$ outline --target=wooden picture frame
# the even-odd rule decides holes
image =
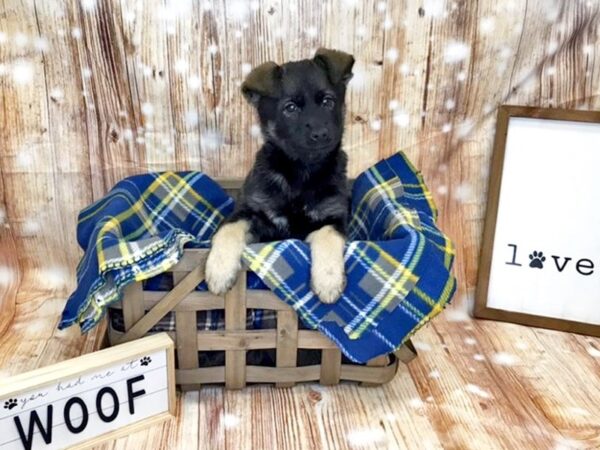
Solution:
[[[487,198],[487,206],[481,251],[475,299],[474,315],[478,318],[497,320],[538,327],[578,333],[594,336],[600,336],[600,325],[579,320],[570,320],[563,318],[546,316],[488,306],[491,271],[495,240],[497,236],[497,225],[505,162],[507,139],[510,121],[514,118],[543,119],[554,121],[564,121],[583,124],[588,123],[600,123],[600,111],[584,111],[516,106],[500,106],[498,111],[495,137],[489,179],[489,186]],[[554,263],[558,267],[564,268],[570,258],[552,256],[546,264]],[[529,267],[535,267],[525,258],[520,259],[529,263]],[[514,243],[515,256],[518,248]]]
[[[88,448],[109,440],[118,438],[170,419],[176,412],[174,341],[165,333],[161,333],[95,352],[5,379],[0,381],[0,424],[2,448],[32,448],[41,449],[66,448]]]

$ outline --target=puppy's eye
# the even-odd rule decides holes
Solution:
[[[335,105],[335,100],[333,97],[329,96],[325,96],[322,101],[321,103],[321,107],[322,106],[329,109],[333,109],[333,108]]]
[[[289,102],[284,105],[284,112],[291,114],[297,112],[299,109],[298,105],[293,102]]]

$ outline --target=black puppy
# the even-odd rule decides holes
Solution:
[[[344,101],[347,84],[351,78],[354,59],[351,55],[335,50],[319,49],[313,59],[287,63],[280,66],[272,62],[262,64],[250,73],[242,86],[242,91],[247,100],[257,109],[265,142],[257,154],[255,163],[246,179],[234,213],[214,236],[206,267],[206,282],[213,293],[221,295],[231,288],[241,267],[241,254],[247,243],[291,238],[304,239],[310,243],[312,264],[311,271],[311,288],[323,302],[332,303],[339,297],[345,286],[344,261],[343,254],[349,206],[349,197],[346,174],[347,156],[341,148],[345,107]]]

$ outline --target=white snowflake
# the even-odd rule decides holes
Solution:
[[[399,55],[399,52],[397,48],[389,48],[386,53],[386,57],[389,61],[394,62],[398,59]]]
[[[526,342],[520,341],[515,344],[515,347],[520,350],[526,350],[530,347],[529,346]]]
[[[218,51],[218,46],[214,44],[212,44],[208,46],[208,52],[212,55],[216,54]]]
[[[53,88],[52,88],[49,94],[51,99],[56,102],[59,103],[64,99],[64,91],[59,87],[55,87]]]
[[[423,9],[425,13],[425,16],[430,17],[442,17],[446,9],[446,0],[424,0],[423,5]]]
[[[7,213],[6,215],[6,210],[4,206],[0,204],[0,226],[4,225],[6,223]]]
[[[446,110],[450,111],[454,109],[456,104],[454,100],[452,99],[447,99],[445,102],[445,106]]]
[[[125,11],[123,15],[124,20],[128,23],[134,22],[136,18],[136,16],[135,12],[128,10],[129,11]]]
[[[474,199],[474,190],[471,184],[467,182],[463,182],[457,186],[454,190],[453,194],[453,198],[460,203],[471,203]]]
[[[370,128],[374,131],[379,131],[381,128],[381,120],[379,119],[374,119],[370,121]]]
[[[590,346],[588,347],[587,348],[587,352],[592,356],[596,358],[600,358],[600,350],[597,349],[591,346]]]
[[[450,123],[447,123],[443,124],[441,131],[444,133],[449,133],[452,129],[452,125]]]
[[[557,0],[546,0],[544,9],[545,17],[548,22],[554,22],[558,19],[560,12],[561,3]]]
[[[379,3],[378,1],[377,7],[378,11],[383,12],[387,9],[387,3],[384,1],[380,1]]]
[[[149,117],[153,115],[154,113],[154,108],[152,104],[148,102],[144,102],[141,106],[141,111],[143,115]]]
[[[227,17],[234,21],[241,22],[245,20],[248,16],[249,12],[249,5],[247,0],[236,0],[234,1],[228,2],[227,9]]]
[[[547,54],[550,55],[554,54],[558,49],[559,47],[559,43],[556,41],[550,41],[547,46],[546,49]]]
[[[410,122],[410,117],[408,113],[404,111],[399,111],[394,114],[393,118],[393,122],[398,126],[402,128],[405,128],[409,126]]]
[[[7,34],[4,32],[0,31],[0,44],[6,42],[8,38],[7,39]]]
[[[468,337],[464,339],[465,344],[468,345],[473,346],[477,344],[477,340],[471,337]]]
[[[458,73],[457,77],[457,81],[461,82],[465,81],[467,77],[467,73],[464,71],[462,71]]]
[[[583,46],[583,51],[585,55],[591,55],[594,51],[594,46],[590,44]]]
[[[188,87],[192,90],[196,90],[200,88],[201,84],[201,80],[199,76],[195,75],[188,77]]]
[[[411,408],[418,409],[423,408],[425,405],[423,401],[421,399],[417,397],[412,397],[414,398],[409,399],[408,404]]]
[[[181,74],[186,72],[188,68],[188,63],[185,59],[181,58],[175,62],[174,67],[175,72]]]
[[[360,447],[378,445],[382,444],[386,441],[386,437],[385,433],[382,429],[378,428],[364,428],[360,429],[356,429],[351,431],[347,434],[347,441],[351,447]]]
[[[316,27],[312,26],[310,27],[308,27],[305,31],[305,33],[308,37],[313,38],[317,36],[318,35],[318,31]]]
[[[240,424],[241,420],[239,416],[232,414],[228,413],[224,413],[221,418],[221,424],[222,424],[224,428],[229,429],[237,427]]]
[[[436,191],[439,195],[444,196],[446,196],[448,192],[448,187],[445,185],[441,185],[437,187]]]
[[[469,45],[463,42],[455,41],[451,41],[445,46],[444,53],[444,61],[447,63],[457,63],[464,60],[469,58],[471,50]]]
[[[420,341],[416,340],[418,341],[413,341],[413,346],[414,344],[415,349],[423,351],[431,351],[432,349],[431,345],[422,341]]]
[[[388,17],[387,16],[382,25],[382,27],[384,30],[388,30],[392,28],[394,23],[393,22],[391,18]]]
[[[82,76],[85,78],[89,78],[92,76],[92,72],[90,68],[89,67],[85,67],[83,68],[82,69]]]
[[[123,139],[126,141],[132,141],[134,136],[133,131],[129,128],[127,128],[122,131],[122,133]]]
[[[250,128],[250,132],[251,136],[256,138],[260,136],[261,134],[261,129],[259,125],[255,124],[253,124]]]
[[[17,273],[10,267],[4,265],[0,265],[0,286],[7,286],[16,282],[17,277]]]
[[[456,135],[459,139],[463,139],[470,135],[472,131],[473,131],[475,127],[475,123],[472,119],[468,118],[467,118],[460,122],[457,127],[456,134]]]
[[[82,32],[81,28],[77,27],[76,27],[72,29],[71,33],[72,37],[76,39],[80,39],[82,36]]]
[[[488,399],[492,398],[491,394],[480,387],[480,386],[473,384],[470,383],[466,385],[465,390],[470,393],[478,396],[482,398]]]
[[[390,110],[394,110],[398,108],[399,104],[398,100],[397,100],[394,99],[389,102],[388,107]]]
[[[49,44],[47,39],[43,37],[37,37],[34,41],[34,47],[37,51],[42,52],[47,52],[49,49]]]
[[[96,0],[81,0],[81,4],[82,8],[86,11],[92,11],[96,6]]]
[[[214,129],[206,129],[201,135],[201,141],[203,147],[210,151],[216,151],[222,146],[223,142],[223,136],[218,130]]]
[[[16,84],[21,85],[28,84],[33,80],[34,74],[34,70],[33,66],[29,61],[23,60],[19,60],[15,62],[12,68],[12,74],[13,80]]]
[[[355,33],[357,36],[362,38],[367,36],[367,31],[368,33],[367,27],[364,25],[359,25],[356,29]]]
[[[448,321],[453,322],[466,322],[471,319],[470,312],[473,308],[474,300],[472,295],[463,295],[460,299],[456,301],[450,306],[445,311],[444,315]],[[443,172],[448,169],[443,169],[440,165],[439,169]]]
[[[480,32],[485,35],[489,34],[493,32],[495,28],[495,19],[492,17],[487,16],[481,19],[480,24]]]
[[[241,66],[242,75],[244,75],[244,76],[250,73],[252,69],[252,68],[251,64],[247,63],[243,63]]]
[[[42,229],[41,225],[40,224],[37,220],[33,219],[27,219],[23,222],[22,227],[22,231],[23,235],[29,237],[36,236]]]
[[[485,356],[483,354],[477,353],[478,354],[474,354],[473,359],[477,361],[483,361],[485,360]]]
[[[66,287],[69,283],[71,276],[70,272],[66,267],[48,267],[40,269],[37,275],[41,285],[51,288],[56,289],[60,289]]]
[[[493,355],[492,356],[492,361],[497,364],[499,365],[506,366],[510,366],[514,365],[518,362],[518,358],[514,355],[506,352],[498,352]]]
[[[441,375],[439,371],[440,370],[432,370],[429,374],[429,378],[434,379],[438,379],[442,376]]]
[[[199,115],[197,111],[195,110],[190,110],[186,112],[185,117],[186,125],[190,128],[192,128],[196,126],[199,122]]]
[[[14,38],[14,42],[15,44],[18,48],[22,48],[29,44],[29,40],[29,36],[28,36],[21,32],[15,34]]]
[[[550,66],[546,71],[546,74],[549,76],[554,76],[556,73],[556,68],[554,66]]]

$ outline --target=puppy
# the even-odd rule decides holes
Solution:
[[[345,287],[344,260],[343,254],[349,209],[349,196],[346,172],[347,157],[341,146],[345,108],[344,103],[346,88],[352,76],[354,57],[340,51],[319,49],[313,58],[279,65],[269,62],[262,64],[249,74],[242,86],[243,95],[257,110],[265,145],[257,153],[255,162],[244,183],[235,211],[214,235],[206,266],[206,280],[210,291],[221,296],[232,287],[241,268],[241,255],[246,244],[293,238],[307,240],[311,250],[311,288],[321,301],[331,304],[337,300]]]

